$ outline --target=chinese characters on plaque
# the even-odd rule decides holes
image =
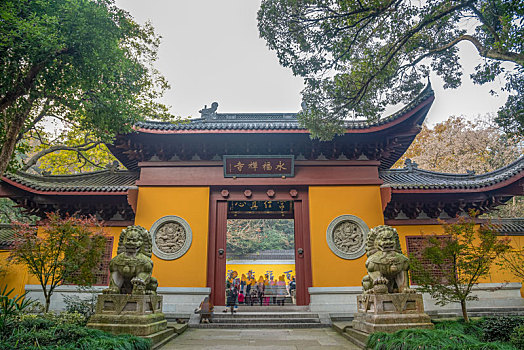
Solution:
[[[266,201],[228,201],[228,213],[232,214],[235,216],[238,214],[276,214],[278,213],[283,215],[292,213],[292,201],[273,201],[270,200]]]
[[[224,165],[224,177],[282,177],[280,176],[290,177],[294,177],[294,156],[290,155],[286,156],[233,156],[225,155],[223,159]]]

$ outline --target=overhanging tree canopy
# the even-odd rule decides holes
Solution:
[[[457,44],[463,41],[472,43],[484,60],[471,77],[475,83],[483,84],[503,75],[508,79],[505,88],[513,93],[499,115],[499,123],[512,131],[524,132],[524,105],[522,92],[524,88],[524,32],[523,28],[524,4],[518,0],[441,0],[417,2],[399,0],[264,0],[258,14],[260,35],[277,54],[281,64],[292,69],[295,74],[306,78],[306,87],[303,92],[305,107],[301,114],[301,122],[312,132],[313,136],[328,139],[343,131],[343,120],[349,116],[376,118],[386,105],[409,101],[421,91],[431,70],[435,71],[444,81],[446,89],[460,86],[462,72],[459,60]],[[517,69],[505,72],[501,64],[504,60],[515,63]]]
[[[159,40],[150,24],[142,26],[136,23],[128,13],[116,7],[112,0],[5,0],[0,3],[0,173],[4,172],[16,147],[22,147],[20,141],[24,133],[30,130],[45,117],[51,115],[67,121],[72,121],[82,130],[87,130],[101,140],[108,140],[117,132],[128,132],[135,121],[147,118],[171,119],[167,107],[154,101],[169,87],[166,81],[152,66],[157,57]]]

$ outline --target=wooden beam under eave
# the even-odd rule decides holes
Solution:
[[[382,208],[383,213],[388,204],[391,200],[392,196],[392,192],[391,187],[381,187],[380,189]]]
[[[127,201],[128,203],[131,207],[134,213],[136,214],[137,205],[138,195],[138,187],[134,186],[132,186],[128,189],[127,196]]]
[[[27,193],[20,190],[10,185],[5,182],[0,181],[0,198],[5,198],[22,197],[24,194],[27,195]]]

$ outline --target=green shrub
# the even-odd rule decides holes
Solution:
[[[431,330],[425,329],[413,329],[401,330],[394,333],[375,333],[370,335],[367,344],[369,348],[377,350],[404,350],[413,349],[436,350],[514,350],[512,345],[496,342],[489,343],[481,341],[473,335],[468,335],[458,330],[459,326],[454,326],[449,329],[435,329]]]
[[[97,330],[86,328],[77,324],[72,324],[67,322],[83,317],[76,313],[62,313],[60,314],[34,315],[21,315],[18,322],[4,332],[0,333],[0,349],[23,349],[56,350],[145,350],[150,348],[150,340],[128,335],[120,335],[116,336]]]
[[[77,292],[87,296],[85,297],[81,297],[77,295],[70,295],[62,294],[64,302],[66,306],[66,311],[70,313],[77,312],[84,316],[85,324],[86,324],[90,317],[95,313],[97,297],[98,292],[94,288],[90,287],[82,286],[77,287]]]
[[[77,312],[65,312],[57,313],[51,312],[43,315],[41,315],[45,318],[55,322],[60,325],[64,324],[84,326],[86,323],[85,317],[81,314]]]
[[[503,316],[499,317],[493,317],[485,318],[482,324],[483,332],[483,339],[486,341],[504,341],[506,342],[510,340],[510,336],[514,329],[520,325],[524,324],[524,317],[512,316]]]
[[[483,335],[483,330],[482,328],[483,320],[479,319],[470,319],[470,322],[465,322],[464,319],[460,319],[456,320],[446,320],[442,321],[438,320],[432,321],[435,325],[435,329],[448,330],[453,330],[460,333],[473,336],[478,339],[481,339]]]
[[[8,290],[6,284],[3,289],[0,289],[0,332],[4,332],[7,328],[11,327],[12,323],[15,322],[17,316],[22,313],[34,302],[28,298],[25,298],[27,292],[26,292],[19,296],[17,295],[12,296],[13,289]]]
[[[517,327],[515,328],[512,333],[510,337],[510,340],[513,345],[519,350],[524,350],[524,324]]]

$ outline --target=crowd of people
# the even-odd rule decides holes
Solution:
[[[256,279],[250,271],[247,275],[243,274],[239,279],[237,271],[232,271],[229,275],[226,281],[226,305],[231,308],[231,313],[235,312],[234,308],[240,305],[248,305],[252,306],[257,305],[263,306],[276,305],[284,306],[287,297],[291,297],[292,303],[294,303],[296,289],[296,285],[294,275],[286,284],[286,276],[282,275],[276,280],[267,274]]]

